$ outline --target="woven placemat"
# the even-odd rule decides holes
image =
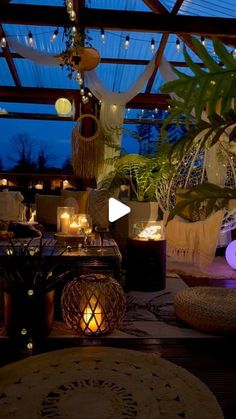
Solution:
[[[196,419],[223,419],[223,414],[214,396],[207,387],[197,378],[184,369],[155,355],[131,350],[102,347],[82,347],[65,349],[36,356],[11,364],[0,369],[0,405],[1,419],[12,418],[23,419],[27,418],[94,419],[123,418],[156,419],[160,418],[171,419],[181,418]]]

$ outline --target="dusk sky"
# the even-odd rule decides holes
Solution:
[[[4,169],[8,169],[14,165],[11,159],[18,159],[12,143],[12,138],[19,134],[25,134],[32,139],[35,145],[34,150],[37,156],[39,149],[44,149],[45,153],[49,156],[48,165],[52,166],[61,167],[64,161],[71,157],[71,135],[75,122],[52,121],[38,120],[26,120],[2,118],[0,120],[0,142],[1,146],[0,157],[2,161]],[[124,139],[124,147],[130,152],[138,152],[138,145],[136,140],[132,138],[126,140]],[[134,130],[134,127],[128,126],[128,130]],[[5,104],[0,104],[1,108]]]
[[[12,138],[18,134],[25,134],[32,139],[35,145],[34,149],[37,156],[39,150],[43,149],[46,154],[50,156],[49,165],[60,167],[67,158],[70,158],[71,150],[71,132],[75,122],[52,121],[36,120],[4,119],[0,118],[1,148],[0,157],[2,158],[3,168],[10,168],[13,164],[9,158],[17,158],[12,142]]]

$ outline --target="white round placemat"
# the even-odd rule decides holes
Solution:
[[[11,418],[22,419],[50,418],[65,419],[129,419],[133,418],[146,419],[200,419],[222,419],[223,415],[214,395],[210,391],[207,386],[194,376],[184,369],[156,355],[131,350],[94,346],[65,349],[34,356],[0,368],[0,413],[1,419]]]

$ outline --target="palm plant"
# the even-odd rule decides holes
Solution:
[[[169,157],[171,160],[176,159],[181,159],[188,151],[191,146],[193,141],[203,141],[206,147],[210,147],[220,141],[227,153],[234,153],[236,148],[236,115],[235,111],[236,97],[236,61],[224,45],[217,39],[212,40],[217,59],[213,59],[199,40],[193,39],[194,46],[206,67],[206,70],[201,69],[198,64],[194,63],[187,52],[186,48],[184,48],[184,54],[186,63],[192,71],[194,75],[187,75],[179,71],[174,69],[179,78],[164,85],[161,90],[166,93],[173,93],[177,96],[169,101],[172,107],[169,115],[163,125],[163,131],[170,122],[185,117],[185,121],[188,132],[183,138],[171,147]],[[180,213],[186,205],[190,211],[198,209],[203,201],[207,204],[207,215],[214,211],[221,208],[225,208],[230,199],[235,198],[236,194],[235,190],[231,188],[223,188],[207,182],[203,185],[199,185],[191,189],[186,193],[182,195],[183,200],[174,207],[169,216],[170,220],[174,215]],[[205,121],[202,118],[203,111],[207,111],[207,117]],[[220,107],[220,116],[218,113]]]

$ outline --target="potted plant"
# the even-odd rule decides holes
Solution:
[[[159,153],[151,157],[135,154],[127,154],[117,159],[114,165],[114,169],[106,176],[100,184],[100,189],[103,190],[105,195],[114,195],[121,185],[126,184],[130,185],[131,194],[131,200],[125,200],[125,203],[132,209],[126,221],[122,219],[118,224],[115,235],[121,249],[126,248],[126,240],[127,236],[132,236],[134,225],[139,221],[144,221],[157,220],[159,217],[159,206],[157,201],[158,191],[167,181],[173,168],[166,156],[169,149],[169,144],[162,144],[159,148]]]

